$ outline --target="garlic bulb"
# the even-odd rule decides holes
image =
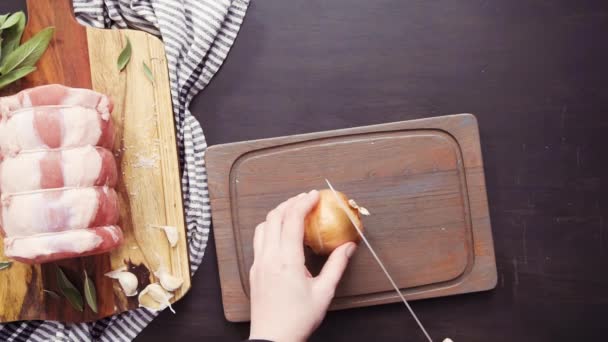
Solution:
[[[159,229],[163,229],[167,238],[167,239],[172,247],[176,247],[179,237],[176,227],[172,226],[151,225],[151,227]]]
[[[144,307],[152,311],[160,311],[164,309],[168,306],[173,313],[175,313],[169,301],[173,296],[157,283],[152,283],[147,286],[144,290],[142,290],[138,297],[139,306]]]
[[[324,255],[328,255],[335,249],[341,245],[350,241],[358,243],[360,240],[360,236],[350,221],[348,216],[337,201],[332,191],[328,189],[319,191],[319,202],[311,211],[307,216],[305,220],[305,226],[304,243],[312,249],[317,254]],[[345,194],[338,192],[337,193],[345,206],[350,211],[358,226],[363,230],[363,226],[360,219],[360,207],[353,208]]]
[[[160,267],[158,271],[154,272],[154,274],[159,280],[162,287],[166,290],[172,292],[180,288],[183,283],[183,279],[172,275],[168,272],[166,270],[164,267]]]
[[[126,271],[128,267],[124,266],[116,270],[106,273],[105,276],[118,280],[126,296],[129,297],[137,295],[137,291],[138,281],[137,277],[133,273]]]

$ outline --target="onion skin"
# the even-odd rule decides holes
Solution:
[[[322,255],[329,255],[336,248],[348,242],[360,243],[360,237],[356,229],[350,221],[348,216],[337,201],[331,190],[325,189],[319,192],[319,201],[317,204],[305,218],[304,244],[311,248],[315,254]],[[348,197],[341,192],[337,192],[338,196],[344,202],[344,207],[351,211],[353,217],[362,231],[363,229],[359,211],[348,204]]]

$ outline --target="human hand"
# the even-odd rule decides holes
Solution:
[[[318,191],[314,190],[306,194],[301,194],[282,203],[268,214],[265,221],[256,227],[254,238],[254,262],[250,272],[251,306],[251,324],[250,339],[262,339],[276,341],[305,341],[322,321],[334,296],[335,290],[349,260],[356,248],[356,244],[351,242],[338,247],[329,257],[319,275],[313,278],[305,265],[303,241],[305,217],[317,203],[319,199]]]

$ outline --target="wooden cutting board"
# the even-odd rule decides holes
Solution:
[[[336,188],[369,210],[372,215],[363,219],[366,235],[404,294],[409,300],[458,294],[491,289],[496,286],[496,268],[477,122],[472,114],[449,116],[214,146],[210,147],[206,154],[215,237],[225,316],[229,321],[245,321],[249,319],[249,270],[253,262],[252,240],[255,226],[264,220],[266,213],[287,198],[312,189],[327,188],[324,179],[328,178]],[[401,301],[366,247],[362,244],[352,259],[337,290],[332,310]],[[316,275],[325,260],[307,251],[307,263]]]
[[[46,26],[55,26],[55,32],[53,40],[37,66],[38,70],[16,85],[5,91],[3,96],[28,87],[52,83],[60,83],[68,86],[90,88],[110,96],[115,104],[112,116],[117,130],[116,151],[120,177],[117,191],[119,195],[121,212],[119,224],[124,231],[125,241],[122,247],[109,254],[69,260],[32,267],[17,262],[8,270],[0,271],[0,322],[40,319],[74,322],[91,321],[138,307],[137,297],[126,298],[117,282],[104,276],[106,272],[128,263],[132,264],[140,280],[140,289],[155,278],[151,275],[162,263],[173,274],[185,280],[183,286],[174,294],[173,302],[183,297],[191,286],[186,235],[183,210],[175,132],[165,51],[161,41],[149,34],[131,30],[102,30],[81,26],[73,18],[70,0],[28,0],[28,21],[24,40]],[[82,313],[75,310],[63,299],[56,299],[43,293],[43,289],[59,292],[55,283],[57,266],[61,266],[74,284],[82,290],[84,268],[95,282],[100,311],[97,315],[87,307]],[[117,58],[129,37],[132,45],[132,56],[130,62],[122,72],[117,71]],[[166,225],[178,227],[179,244],[171,249],[163,231],[148,225]],[[154,76],[153,84],[144,74],[142,62],[150,67]],[[0,245],[0,261],[4,258]]]

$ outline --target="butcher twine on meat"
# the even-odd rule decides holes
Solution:
[[[110,116],[113,106],[111,100],[105,95],[88,89],[72,88],[57,84],[51,84],[23,90],[12,96],[0,97],[0,232],[4,238],[4,253],[7,257],[31,264],[54,261],[62,259],[104,253],[120,245],[123,240],[122,230],[117,225],[119,218],[118,196],[112,187],[116,185],[117,167],[113,154],[103,147],[111,148],[114,138],[113,126]]]

